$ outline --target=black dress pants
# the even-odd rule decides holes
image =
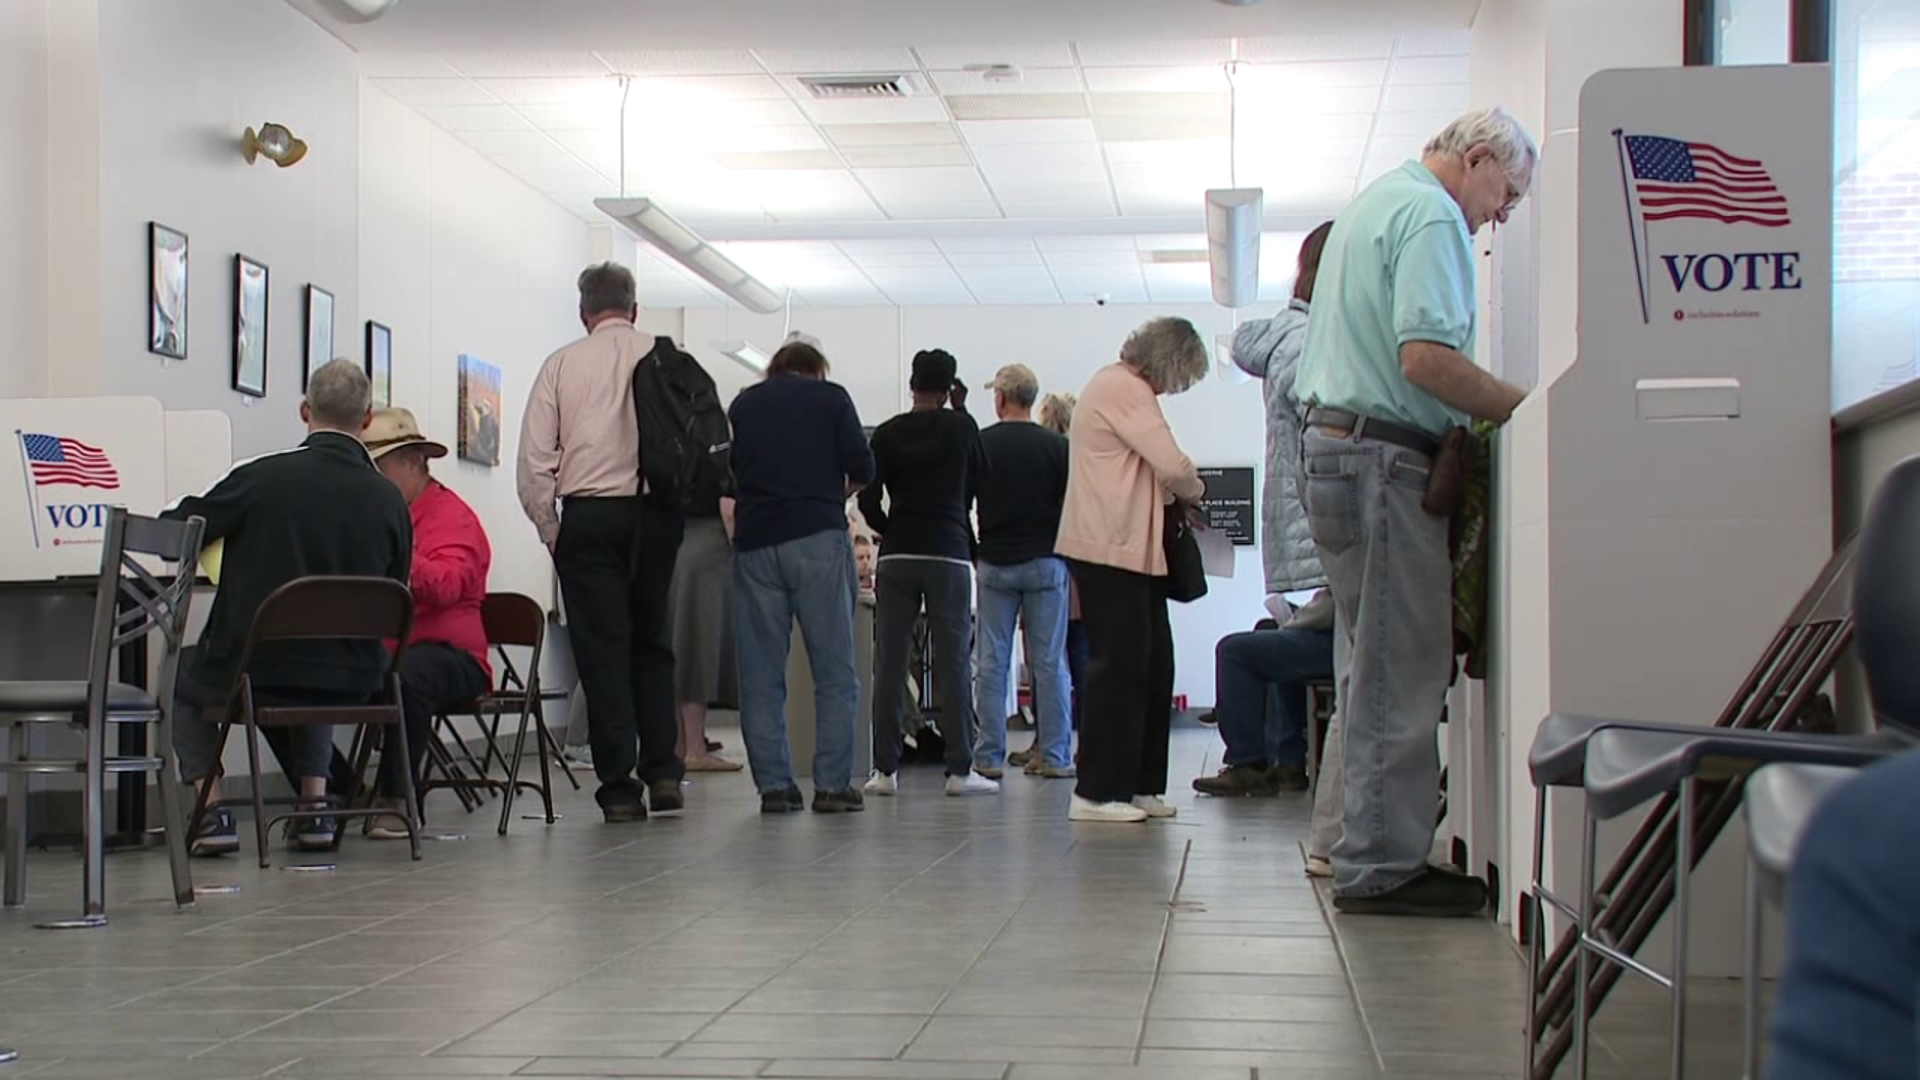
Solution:
[[[668,596],[685,519],[679,510],[644,497],[566,499],[554,556],[566,606],[571,644],[588,708],[590,742],[602,805],[639,798],[637,780],[648,785],[679,784],[685,768],[677,753],[678,728]]]
[[[1129,802],[1138,795],[1162,795],[1166,792],[1174,673],[1173,645],[1168,612],[1167,579],[1074,560],[1070,565],[1079,592],[1088,652],[1085,687],[1077,687],[1084,710],[1081,724],[1076,795],[1098,802]]]
[[[478,699],[490,689],[485,671],[470,653],[441,641],[410,645],[401,655],[399,671],[408,745],[409,766],[417,786],[435,715],[442,709]],[[403,795],[399,755],[382,750],[378,775],[378,793],[389,798]]]

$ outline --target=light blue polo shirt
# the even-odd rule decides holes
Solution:
[[[1423,164],[1411,161],[1371,183],[1336,218],[1318,271],[1307,340],[1296,378],[1295,393],[1299,400],[1408,426],[1439,436],[1469,418],[1408,382],[1398,359],[1400,346],[1411,341],[1435,342],[1472,355],[1476,320],[1475,271],[1471,238],[1463,212],[1438,180]]]

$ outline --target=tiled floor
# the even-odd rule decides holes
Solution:
[[[434,827],[468,834],[430,843],[423,863],[409,863],[404,845],[349,840],[332,872],[290,868],[319,859],[276,854],[276,868],[259,872],[249,856],[195,865],[201,885],[238,885],[238,893],[204,895],[196,913],[172,912],[163,859],[153,852],[112,857],[110,929],[56,934],[31,929],[34,920],[69,913],[78,893],[72,853],[34,856],[31,909],[0,915],[0,1040],[22,1054],[0,1077],[284,1077],[592,1076],[1065,1080],[1311,1078],[1518,1077],[1523,974],[1515,953],[1491,923],[1336,919],[1299,870],[1305,800],[1195,801],[1185,782],[1218,756],[1212,732],[1186,727],[1175,738],[1175,821],[1144,826],[1073,826],[1063,818],[1068,784],[1010,777],[1001,798],[944,799],[937,771],[909,774],[903,795],[856,816],[761,818],[744,775],[696,779],[684,817],[605,827],[585,794],[567,792],[561,824],[517,819],[508,838],[436,794]],[[1659,1060],[1659,1012],[1647,1011],[1625,1033],[1651,1032],[1650,1060]],[[1601,1075],[1655,1075],[1608,1058]]]

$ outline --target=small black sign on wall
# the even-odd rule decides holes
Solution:
[[[1199,504],[1205,515],[1210,528],[1221,531],[1237,546],[1249,546],[1255,544],[1256,513],[1254,481],[1254,469],[1250,467],[1201,467],[1197,471],[1207,488]]]

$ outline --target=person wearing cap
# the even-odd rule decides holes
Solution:
[[[422,435],[414,415],[405,408],[377,409],[362,438],[377,467],[406,500],[413,532],[410,586],[415,602],[414,623],[399,665],[410,761],[402,762],[396,754],[381,754],[375,804],[403,808],[403,766],[417,778],[431,734],[432,719],[439,711],[486,694],[492,681],[482,612],[491,560],[490,543],[476,514],[461,497],[431,476],[429,461],[448,455],[447,447]],[[404,827],[385,817],[368,820],[367,835],[377,839],[406,839]]]
[[[1039,397],[1039,380],[1027,365],[1002,366],[990,384],[999,422],[984,429],[979,437],[989,466],[977,492],[980,536],[978,565],[979,624],[976,638],[977,718],[980,730],[974,751],[975,770],[985,777],[998,777],[1007,762],[1007,704],[1016,620],[1023,624],[1033,677],[1037,726],[1029,772],[1048,778],[1073,777],[1066,647],[1070,581],[1065,563],[1053,550],[1067,485],[1069,458],[1068,438],[1034,422],[1032,411]]]
[[[937,349],[918,352],[911,367],[912,409],[877,427],[871,441],[876,467],[874,482],[860,493],[861,514],[882,540],[878,560],[873,728],[874,771],[864,790],[871,795],[894,796],[902,748],[901,723],[914,625],[924,602],[928,620],[947,769],[946,792],[954,797],[997,793],[998,783],[973,771],[975,723],[970,672],[974,537],[968,511],[988,467],[977,424],[964,412],[965,390],[956,377],[958,364],[950,353]],[[944,408],[951,396],[955,409]]]

